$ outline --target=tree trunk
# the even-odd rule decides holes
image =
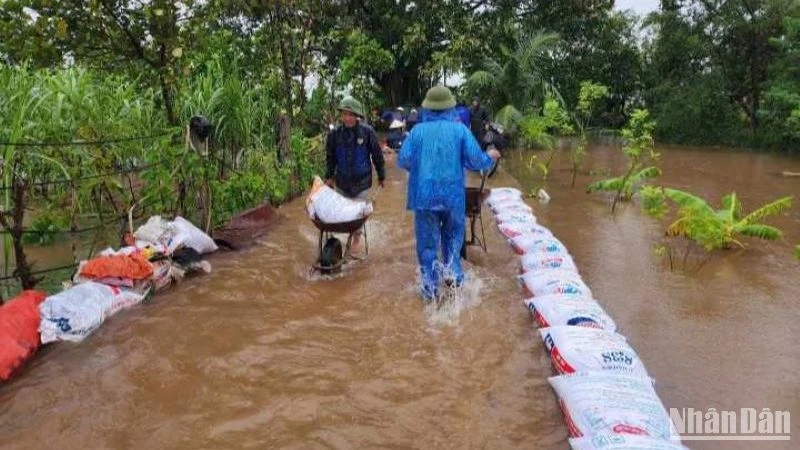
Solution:
[[[14,174],[12,184],[13,208],[11,212],[5,211],[0,212],[0,224],[8,231],[12,238],[16,266],[14,274],[19,280],[23,289],[33,289],[41,279],[33,276],[30,265],[27,261],[22,240],[23,238],[23,226],[25,211],[25,196],[26,184]]]
[[[162,44],[159,50],[160,67],[158,68],[158,72],[161,91],[168,122],[170,126],[178,126],[178,120],[177,113],[175,109],[175,101],[173,93],[167,81],[166,73],[169,63],[166,52],[166,45]]]
[[[280,164],[284,164],[291,153],[290,141],[291,137],[291,126],[290,117],[284,114],[279,117],[279,125],[278,160]]]

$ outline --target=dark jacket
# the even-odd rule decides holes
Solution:
[[[355,128],[348,128],[341,125],[328,134],[326,146],[326,158],[327,162],[326,179],[335,178],[337,188],[349,197],[354,197],[372,186],[372,165],[374,165],[380,182],[385,179],[385,168],[383,155],[376,134],[372,128],[359,123]]]
[[[408,134],[398,129],[393,129],[388,133],[387,138],[387,143],[388,147],[395,150],[399,150],[403,143],[407,135]]]
[[[470,110],[471,116],[470,125],[470,129],[478,142],[481,143],[485,132],[485,125],[489,120],[489,116],[487,111],[483,105],[478,105],[477,109],[473,107]]]

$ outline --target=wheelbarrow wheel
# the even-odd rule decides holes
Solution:
[[[343,249],[341,241],[334,237],[329,237],[324,244],[320,257],[320,265],[323,269],[323,273],[330,273],[333,269],[339,265],[343,257]]]

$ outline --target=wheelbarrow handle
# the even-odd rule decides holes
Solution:
[[[480,172],[482,176],[479,192],[480,195],[482,195],[486,180],[487,179],[488,171],[483,171],[483,170]]]

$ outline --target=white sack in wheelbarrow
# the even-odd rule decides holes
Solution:
[[[319,177],[315,177],[313,185],[310,193],[306,200],[306,208],[310,219],[316,218],[324,223],[340,223],[349,222],[360,219],[372,213],[373,207],[372,203],[361,200],[352,200],[342,195],[333,189],[325,185]]]
[[[570,436],[575,438],[595,436],[601,434],[622,434],[643,435],[667,441],[679,442],[679,436],[672,423],[668,414],[653,388],[652,379],[647,378],[598,372],[580,373],[547,378],[559,398],[559,401]]]
[[[576,272],[558,269],[553,269],[546,271],[528,272],[518,277],[530,296],[536,296],[555,295],[592,297],[592,292]]]
[[[598,302],[590,298],[579,296],[546,295],[529,298],[524,301],[526,306],[532,313],[536,321],[541,327],[560,326],[568,326],[598,328],[608,331],[616,331],[616,326],[613,320],[602,308]]]
[[[219,249],[211,237],[183,217],[177,216],[174,221],[170,222],[171,227],[175,230],[174,234],[169,241],[167,247],[171,255],[179,246],[184,246],[192,248],[201,254],[213,252]]]
[[[568,439],[572,450],[689,450],[688,448],[676,442],[670,442],[645,436],[618,434],[604,434],[591,437]]]
[[[56,341],[66,341],[79,342],[100,326],[106,318],[125,308],[141,303],[144,296],[135,292],[94,282],[86,282],[74,286],[62,292],[49,297],[40,305],[41,319],[40,328],[41,340],[43,344]]]
[[[568,374],[578,372],[609,372],[642,377],[648,377],[646,369],[638,356],[623,336],[616,333],[592,328],[565,326],[556,326],[539,330],[545,346],[550,354],[553,365],[560,374]]]

